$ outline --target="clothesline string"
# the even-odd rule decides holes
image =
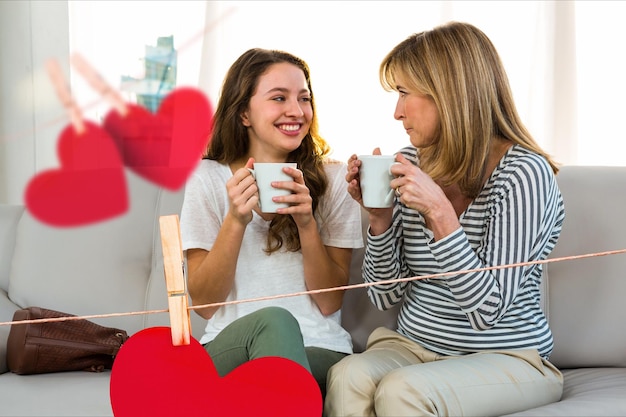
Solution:
[[[193,306],[189,306],[187,310],[192,310],[246,303],[271,300],[292,297],[338,291],[343,291],[380,285],[413,281],[427,279],[437,279],[451,276],[504,269],[521,267],[597,257],[621,254],[626,254],[626,248],[624,249],[577,255],[542,260],[522,262],[510,264],[477,268],[458,271],[453,271],[434,274],[393,279],[327,288],[290,293],[265,296],[253,298],[220,302]],[[4,322],[0,322],[0,326],[20,324],[28,324],[92,319],[165,313],[169,312],[169,309],[159,309],[133,312],[112,313],[76,316],[69,316]]]

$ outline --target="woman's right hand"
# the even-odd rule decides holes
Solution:
[[[345,178],[348,185],[348,192],[354,200],[358,202],[363,207],[362,193],[361,192],[359,174],[359,170],[361,163],[356,154],[353,154],[349,159],[347,163],[347,173]]]
[[[226,183],[227,192],[230,204],[229,213],[240,223],[246,225],[251,221],[253,216],[252,211],[258,204],[259,199],[258,194],[258,188],[255,180],[249,169],[253,168],[254,159],[250,157],[245,166],[236,170],[232,177]]]
[[[391,225],[392,219],[393,208],[368,208],[364,206],[362,196],[359,177],[359,171],[361,163],[356,154],[353,154],[349,159],[347,163],[347,173],[345,178],[348,184],[348,192],[354,200],[358,202],[369,214],[370,232],[375,235],[382,233],[388,229]],[[381,151],[378,147],[373,150],[373,155],[381,155]]]

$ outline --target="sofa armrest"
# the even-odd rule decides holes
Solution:
[[[16,310],[20,309],[20,307],[13,303],[9,298],[7,294],[4,290],[0,289],[0,322],[7,322],[11,321]],[[10,326],[0,326],[0,374],[8,372],[7,357],[7,342],[10,330]]]

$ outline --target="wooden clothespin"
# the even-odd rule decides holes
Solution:
[[[191,326],[184,270],[184,262],[183,258],[179,219],[178,215],[169,215],[159,217],[162,244],[163,250],[164,268],[167,292],[172,338],[173,346],[190,345],[190,340]]]
[[[71,122],[77,135],[84,133],[86,129],[82,117],[82,112],[71,94],[60,67],[57,61],[53,60],[49,60],[46,64],[46,69],[58,96],[63,105],[68,113]]]

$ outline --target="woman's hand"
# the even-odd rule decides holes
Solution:
[[[345,177],[346,181],[348,184],[348,192],[354,200],[358,202],[363,208],[369,212],[376,212],[381,210],[386,211],[390,209],[376,209],[368,208],[363,205],[362,191],[360,185],[360,177],[359,173],[361,165],[361,159],[360,161],[355,153],[349,159],[347,163],[347,173]],[[372,155],[381,155],[380,148],[376,147],[373,152]]]
[[[436,240],[456,230],[459,226],[458,218],[452,204],[441,187],[429,176],[398,152],[395,159],[400,164],[394,164],[390,171],[396,177],[391,182],[391,187],[396,190],[396,197],[406,206],[420,212],[426,221],[426,225],[434,232]]]
[[[382,233],[388,229],[391,225],[393,208],[368,208],[363,205],[362,192],[361,192],[359,172],[361,166],[361,162],[355,153],[348,159],[347,173],[345,178],[348,184],[348,192],[354,200],[358,202],[369,214],[370,232],[374,235]],[[378,147],[373,150],[373,155],[381,155],[381,151]]]
[[[312,200],[309,190],[305,183],[303,172],[298,169],[289,167],[284,167],[283,171],[294,179],[291,181],[276,181],[271,183],[272,187],[291,191],[291,194],[283,196],[275,196],[272,200],[278,203],[287,203],[289,207],[276,209],[278,214],[288,214],[292,216],[298,228],[302,228],[308,226],[313,219]]]
[[[244,167],[236,170],[234,174],[226,183],[227,192],[230,203],[229,214],[240,223],[244,225],[248,224],[252,219],[252,211],[258,204],[258,188],[255,180],[249,170],[253,167],[254,159],[250,158]]]
[[[353,154],[347,162],[347,172],[345,178],[348,185],[348,194],[363,207],[362,192],[361,194],[359,171],[361,163],[356,154]]]

